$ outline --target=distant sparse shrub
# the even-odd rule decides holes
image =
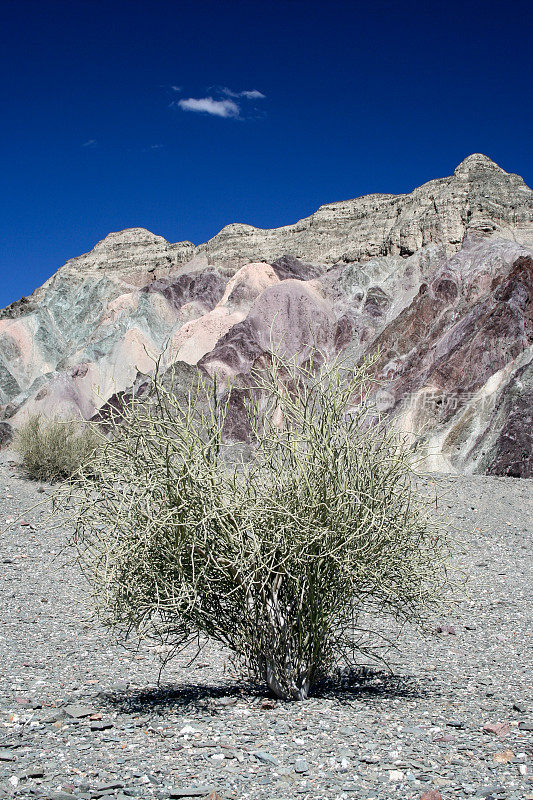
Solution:
[[[84,464],[88,462],[98,445],[99,437],[87,424],[80,420],[43,419],[40,415],[33,415],[17,430],[14,441],[14,447],[22,455],[22,463],[28,475],[36,480],[53,482],[71,477]]]
[[[380,424],[363,400],[368,382],[368,365],[345,371],[339,364],[301,367],[273,353],[264,369],[253,371],[247,408],[254,439],[249,459],[239,457],[239,449],[224,442],[223,429],[230,401],[200,379],[183,403],[155,377],[151,402],[133,400],[120,412],[114,434],[93,456],[90,477],[80,471],[69,486],[70,498],[76,500],[74,546],[93,588],[96,604],[103,621],[128,636],[132,631],[168,646],[172,654],[191,641],[217,640],[239,656],[254,677],[265,681],[279,698],[305,699],[314,683],[341,662],[354,665],[362,655],[378,657],[383,643],[377,631],[376,616],[388,615],[396,620],[420,623],[439,601],[446,582],[446,535],[433,522],[426,501],[414,492],[409,456],[391,427]]]
[[[8,446],[12,443],[13,437],[13,429],[11,425],[6,421],[0,421],[0,449],[4,447]]]

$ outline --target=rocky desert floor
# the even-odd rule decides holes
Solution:
[[[126,652],[92,618],[85,587],[75,565],[67,563],[63,548],[69,531],[53,526],[48,510],[48,488],[25,479],[9,452],[1,454],[0,472],[1,586],[0,627],[0,797],[34,798],[153,798],[208,797],[224,800],[353,798],[379,800],[420,798],[426,792],[437,789],[444,800],[474,797],[514,800],[533,798],[533,721],[531,628],[533,503],[533,481],[479,477],[443,480],[441,508],[462,539],[457,561],[469,576],[468,591],[429,637],[406,630],[398,653],[392,654],[394,676],[375,671],[327,688],[303,704],[283,704],[237,680],[226,654],[213,646],[189,668],[185,658],[168,666],[158,687],[159,655],[146,647]]]

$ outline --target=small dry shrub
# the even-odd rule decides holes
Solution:
[[[90,426],[79,420],[44,419],[39,415],[33,415],[17,430],[14,441],[14,447],[21,454],[23,466],[30,477],[36,480],[54,482],[72,477],[80,467],[88,462],[98,445],[99,437]]]
[[[120,414],[114,435],[95,453],[89,477],[80,471],[68,489],[76,507],[73,543],[93,589],[95,602],[104,622],[127,635],[134,631],[176,651],[192,640],[215,639],[235,653],[255,677],[266,682],[277,696],[287,699],[305,699],[314,684],[340,662],[355,665],[361,657],[379,657],[383,641],[377,629],[380,616],[419,624],[440,601],[446,582],[447,535],[434,524],[426,501],[414,491],[410,458],[391,426],[379,424],[364,401],[368,380],[368,365],[345,371],[339,364],[299,366],[273,353],[265,368],[254,371],[247,409],[254,440],[249,459],[240,459],[222,435],[230,400],[201,381],[181,400],[155,377],[151,402],[133,400]]]

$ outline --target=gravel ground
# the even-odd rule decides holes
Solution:
[[[437,789],[444,799],[474,797],[520,799],[533,798],[532,768],[527,764],[533,754],[530,631],[532,587],[533,481],[477,477],[444,480],[442,506],[464,538],[460,564],[470,575],[469,594],[429,638],[407,630],[393,659],[394,677],[378,672],[357,676],[300,704],[283,704],[238,682],[225,653],[213,646],[191,666],[175,662],[168,666],[158,689],[158,654],[142,646],[136,653],[123,650],[91,619],[82,582],[75,567],[64,563],[61,556],[66,531],[51,528],[46,508],[27,510],[47,496],[38,485],[26,480],[5,452],[0,463],[0,558],[2,565],[0,624],[0,797],[149,798],[206,797],[223,800],[302,798],[411,799]]]

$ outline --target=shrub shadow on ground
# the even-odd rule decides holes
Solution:
[[[269,710],[277,704],[283,705],[284,701],[279,700],[265,687],[256,683],[235,681],[222,684],[194,684],[166,685],[116,692],[105,692],[101,694],[101,700],[116,711],[123,713],[136,713],[143,714],[173,709],[182,711],[196,709],[217,714],[241,701]],[[419,699],[435,692],[428,682],[407,675],[395,675],[387,671],[362,668],[338,673],[318,683],[309,699],[333,699],[341,703],[367,700],[371,698],[390,698]]]
[[[429,686],[429,681],[425,681],[410,675],[398,675],[389,671],[366,667],[360,667],[340,671],[318,683],[313,693],[313,697],[334,699],[340,702],[364,701],[373,698],[389,698],[420,699],[431,693],[435,693],[434,688]]]

